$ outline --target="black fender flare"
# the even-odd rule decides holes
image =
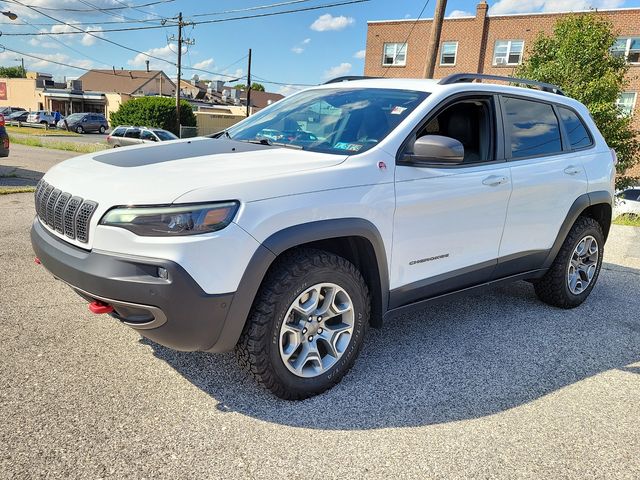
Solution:
[[[263,241],[250,260],[231,303],[222,331],[216,342],[208,351],[219,352],[232,350],[239,339],[260,286],[268,270],[276,258],[285,251],[297,246],[317,241],[349,237],[362,237],[371,244],[375,253],[380,283],[381,303],[378,307],[382,315],[388,310],[389,278],[386,251],[380,232],[374,224],[367,220],[359,218],[341,218],[316,221],[288,227],[273,234]]]
[[[583,194],[576,199],[570,208],[564,221],[561,226],[558,234],[545,260],[542,268],[550,268],[553,263],[569,232],[580,215],[591,206],[602,204],[612,205],[613,201],[610,192],[604,191],[596,191]],[[604,231],[605,240],[609,231]]]

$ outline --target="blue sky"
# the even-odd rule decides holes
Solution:
[[[252,74],[257,77],[286,85],[264,83],[269,91],[288,92],[295,88],[287,84],[313,84],[339,74],[362,74],[364,65],[362,55],[366,42],[367,21],[396,18],[416,18],[424,4],[424,0],[371,0],[371,2],[279,16],[194,26],[185,28],[186,36],[195,39],[196,43],[188,49],[183,61],[185,67],[195,66],[211,72],[240,77],[246,74],[246,55],[249,48],[253,50]],[[51,16],[69,23],[83,22],[94,25],[81,28],[106,29],[134,25],[100,24],[105,21],[122,22],[122,16],[132,19],[157,20],[161,17],[174,17],[180,10],[188,21],[195,14],[226,11],[283,2],[288,0],[220,0],[213,2],[190,0],[166,0],[161,4],[137,8],[125,8],[125,5],[142,5],[154,0],[0,0],[1,8],[17,13],[20,17],[14,22],[3,16],[0,21],[0,44],[7,48],[67,64],[89,68],[144,68],[145,55],[129,51],[87,35],[60,35],[32,37],[11,36],[7,33],[72,30],[67,26],[16,25],[22,23],[39,24],[56,22],[18,4],[32,5]],[[541,11],[580,10],[591,6],[601,8],[640,7],[640,0],[498,0],[488,2],[495,13],[516,13]],[[175,45],[168,43],[166,38],[178,30],[168,25],[154,30],[104,33],[98,35],[137,50],[175,62]],[[83,71],[38,60],[24,56],[27,69],[53,73],[58,78],[80,76]],[[196,18],[202,20],[297,8],[332,3],[340,0],[309,0],[272,9]],[[448,0],[447,16],[475,12],[476,1]],[[5,50],[0,55],[1,65],[15,65],[21,55]],[[151,68],[162,68],[171,77],[175,77],[175,67],[151,58]],[[430,0],[423,17],[432,17],[435,0]],[[197,72],[202,79],[214,77],[209,73]],[[183,76],[189,78],[196,72],[186,69]],[[93,7],[111,10],[96,11]],[[81,12],[67,10],[90,10]]]

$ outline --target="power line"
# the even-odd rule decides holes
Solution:
[[[332,3],[275,12],[241,16],[210,20],[190,22],[185,22],[191,25],[198,25],[220,23],[224,22],[267,17],[315,10],[347,5],[370,2],[372,0],[346,0]],[[89,30],[76,29],[80,31],[72,32],[67,31],[61,32],[55,32],[56,35],[68,35],[84,33],[88,34],[145,30],[164,28],[164,25],[154,25],[150,26],[130,27],[117,29]],[[42,33],[3,33],[3,36],[36,36]],[[49,18],[62,23],[62,21],[49,16],[37,10],[33,7],[28,7]],[[15,1],[21,5],[27,6],[16,1]]]
[[[47,7],[36,5],[26,5],[21,3],[14,0],[1,0],[7,3],[12,3],[21,5],[21,6],[29,8],[36,7],[40,9],[49,11],[72,12],[94,12],[96,9],[82,9],[63,7]],[[173,2],[175,0],[157,0],[155,1],[138,5],[130,5],[124,3],[125,7],[106,7],[99,10],[121,10],[124,8],[130,8],[135,9],[139,7],[144,7]]]
[[[427,0],[423,6],[423,7],[415,21],[414,21],[405,41],[402,45],[401,49],[405,49],[405,58],[406,56],[406,47],[408,43],[409,39],[415,28],[418,22],[421,18],[424,12],[430,1],[431,0]],[[388,65],[382,77],[385,78],[390,69],[392,65]],[[399,52],[397,49],[394,55],[394,64]]]
[[[200,17],[213,16],[220,15],[250,11],[272,8],[289,5],[293,4],[306,3],[313,0],[290,0],[273,4],[235,9],[218,12],[204,13],[190,15],[191,18]]]
[[[98,64],[109,65],[88,55],[83,52],[72,47],[66,43],[59,40],[51,35],[47,36],[53,41],[78,54],[82,55],[82,56],[91,60],[100,63]],[[26,24],[31,26],[38,31],[37,27],[36,27],[25,20],[23,20]]]

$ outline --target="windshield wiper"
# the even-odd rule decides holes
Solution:
[[[242,142],[255,144],[269,146],[276,146],[295,149],[298,150],[303,150],[303,147],[298,145],[283,143],[279,142],[275,142],[267,138],[263,138],[261,139],[236,140]]]

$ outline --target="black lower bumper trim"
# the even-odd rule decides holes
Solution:
[[[158,343],[174,349],[188,351],[212,349],[223,331],[230,306],[234,297],[234,293],[214,295],[207,294],[180,265],[167,260],[130,256],[119,256],[83,250],[60,240],[45,229],[36,217],[31,230],[31,238],[33,249],[43,265],[55,276],[74,288],[85,299],[114,300],[115,316],[137,330],[142,335]],[[157,327],[152,324],[159,315],[153,309],[159,310],[167,319]],[[158,277],[158,266],[168,271],[168,279]]]

